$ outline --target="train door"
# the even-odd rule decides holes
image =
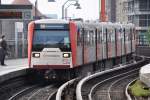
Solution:
[[[97,51],[96,49],[97,53],[96,56],[97,54],[97,60],[99,61],[103,59],[103,51],[102,38],[103,37],[102,34],[102,28],[100,26],[96,31],[97,36],[96,34],[97,37],[96,42],[97,43],[96,46]]]
[[[108,45],[107,43],[108,53],[108,58],[112,58],[115,57],[115,32],[113,27],[112,24],[109,24],[107,28],[107,41]]]
[[[106,25],[103,24],[102,27],[102,44],[101,42],[102,46],[102,59],[107,59],[108,57],[108,56],[107,49],[108,51],[107,46],[107,40],[106,42],[107,38],[107,30]]]

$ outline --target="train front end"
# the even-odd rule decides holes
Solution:
[[[48,72],[52,73],[52,71],[56,70],[60,71],[59,72],[60,75],[63,69],[64,71],[63,70],[64,73],[66,69],[69,69],[73,67],[72,60],[71,44],[70,35],[70,26],[69,22],[65,21],[44,20],[43,20],[37,20],[39,21],[34,21],[29,24],[28,31],[28,53],[29,67],[35,69],[41,70],[45,70]]]

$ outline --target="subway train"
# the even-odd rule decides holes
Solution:
[[[122,64],[130,61],[133,59],[132,55],[135,51],[136,39],[136,35],[135,28],[133,24],[124,24],[107,22],[85,21],[64,20],[52,19],[43,19],[30,22],[28,26],[28,62],[29,66],[32,70],[36,70],[43,77],[50,79],[70,79],[74,77],[87,75],[93,73],[97,71],[101,71],[113,68],[116,65]]]

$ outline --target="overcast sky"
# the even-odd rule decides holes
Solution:
[[[78,18],[83,18],[87,20],[87,19],[92,20],[98,19],[99,17],[99,0],[79,0],[79,2],[81,6],[82,9],[77,9],[73,6],[70,6],[68,9],[68,15],[69,17]],[[48,0],[38,0],[38,9],[44,14],[57,14],[59,19],[60,17],[61,19],[62,4],[63,6],[64,2],[68,1],[66,0],[54,0],[57,2],[48,2]],[[3,4],[9,4],[14,0],[1,0]],[[36,0],[30,0],[34,5],[35,1]],[[72,1],[68,2],[66,5],[67,7],[67,4],[71,3],[75,3]]]

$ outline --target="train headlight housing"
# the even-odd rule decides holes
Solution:
[[[69,58],[70,57],[70,53],[63,53],[63,57],[65,58]]]
[[[33,53],[32,56],[36,58],[39,58],[40,57],[40,53]]]

